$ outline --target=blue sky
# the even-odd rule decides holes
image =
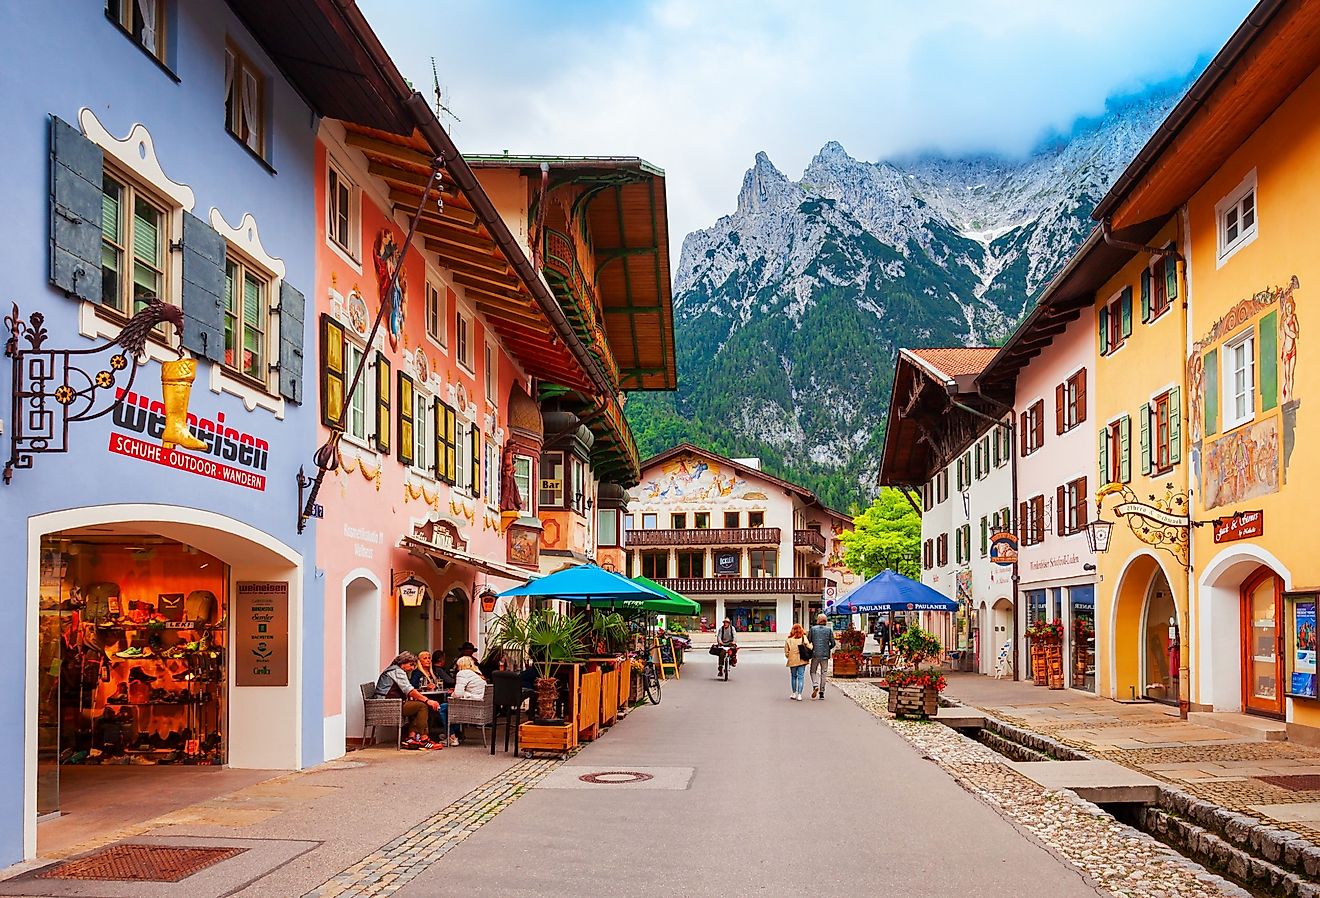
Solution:
[[[430,97],[432,55],[449,105],[462,121],[448,122],[461,151],[638,155],[666,169],[672,242],[733,210],[741,178],[760,149],[793,179],[825,142],[838,139],[853,157],[874,160],[920,151],[1025,153],[1049,131],[1067,131],[1077,117],[1102,113],[1105,98],[1190,72],[1218,50],[1253,6],[1248,0],[846,0],[816,4],[781,0],[653,0],[641,2],[493,0],[444,4],[433,0],[358,0],[402,72]]]

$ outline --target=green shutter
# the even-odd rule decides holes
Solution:
[[[1169,457],[1172,464],[1177,464],[1181,462],[1181,403],[1180,388],[1175,388],[1169,392],[1169,434],[1170,450]]]
[[[1149,475],[1151,470],[1151,446],[1150,409],[1149,405],[1142,405],[1139,410],[1140,450],[1140,470],[1143,475]]]
[[[1103,426],[1099,431],[1098,458],[1099,462],[1100,482],[1103,485],[1111,482],[1111,474],[1109,470],[1110,450],[1109,427]]]
[[[1220,377],[1218,358],[1218,349],[1205,352],[1203,359],[1204,409],[1204,433],[1207,438],[1216,433],[1218,424],[1219,385]]]
[[[1124,339],[1130,337],[1132,330],[1132,291],[1130,286],[1124,288],[1120,298],[1122,331],[1122,335]]]
[[[981,555],[985,557],[988,553],[988,545],[989,531],[988,520],[986,516],[982,516],[980,520],[981,536]]]
[[[1119,461],[1120,469],[1117,473],[1118,481],[1124,483],[1131,482],[1130,437],[1130,416],[1125,415],[1119,422]]]
[[[1178,296],[1177,258],[1172,255],[1168,255],[1164,257],[1167,300],[1171,303]],[[1169,253],[1176,253],[1176,244],[1171,242],[1168,246]]]
[[[1107,355],[1109,350],[1107,341],[1108,337],[1108,317],[1109,311],[1107,306],[1102,306],[1098,311],[1097,318],[1098,328],[1099,350],[1101,356]]]
[[[1259,367],[1259,380],[1258,384],[1261,398],[1261,411],[1272,410],[1278,403],[1278,380],[1277,311],[1272,311],[1261,319],[1259,327],[1259,345],[1258,349]]]
[[[1152,277],[1149,268],[1143,268],[1141,274],[1140,289],[1140,293],[1142,316],[1142,322],[1148,322],[1151,318],[1151,295]]]

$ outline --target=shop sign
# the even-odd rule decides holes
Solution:
[[[715,552],[714,557],[714,572],[716,576],[736,576],[740,574],[740,552]]]
[[[955,592],[957,601],[961,603],[970,603],[972,600],[972,571],[967,569],[955,571]]]
[[[1317,697],[1316,626],[1316,603],[1313,598],[1307,601],[1299,601],[1294,604],[1294,636],[1295,654],[1289,692],[1293,696],[1313,698]]]
[[[160,443],[165,427],[165,409],[163,403],[132,391],[119,389],[117,393],[112,419],[114,428],[110,435],[108,451],[114,454],[145,461],[259,491],[265,491],[270,443],[226,424],[224,413],[217,413],[214,419],[189,414],[187,420],[190,433],[205,444],[205,448],[194,451],[167,449]]]
[[[1015,565],[1018,559],[1018,541],[1016,535],[1010,532],[1002,531],[993,534],[990,540],[989,555],[992,563],[1003,566]]]
[[[561,488],[562,481],[558,479],[541,478],[539,482],[539,486],[540,490],[550,492],[558,492]]]
[[[236,583],[235,622],[235,686],[287,686],[289,677],[289,630],[288,583],[280,581],[240,581]]]
[[[1217,518],[1213,523],[1214,542],[1217,544],[1263,536],[1264,526],[1263,511],[1242,511],[1229,516]]]
[[[463,539],[457,525],[443,520],[430,519],[414,526],[413,537],[436,548],[447,550],[467,551],[467,540]]]

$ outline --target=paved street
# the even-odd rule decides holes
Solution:
[[[1020,893],[1078,896],[1097,894],[1078,874],[979,801],[887,727],[836,690],[823,702],[789,702],[787,673],[777,652],[746,652],[728,683],[714,681],[710,656],[691,655],[681,682],[668,685],[661,707],[641,709],[623,725],[576,756],[396,894],[414,896],[445,894],[520,896],[597,895],[785,895],[802,888],[814,895],[1001,895]],[[580,783],[576,775],[606,771],[650,772],[655,779],[638,785]]]

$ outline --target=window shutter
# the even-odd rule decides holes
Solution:
[[[989,523],[986,516],[982,516],[980,521],[981,529],[981,555],[985,557],[988,553],[989,537]]]
[[[303,294],[283,279],[280,284],[279,303],[279,394],[294,404],[301,404],[303,396],[303,361],[305,298]]]
[[[344,328],[328,314],[322,313],[320,321],[320,359],[321,363],[320,396],[322,424],[333,429],[339,429],[345,398],[345,361]]]
[[[451,484],[456,484],[457,478],[457,421],[456,412],[453,408],[446,405],[444,409],[445,466],[447,482]]]
[[[1024,411],[1020,416],[1019,440],[1020,444],[1020,456],[1026,456],[1028,447],[1028,432],[1029,420],[1027,412]]]
[[[1109,309],[1106,304],[1098,310],[1097,318],[1099,347],[1099,352],[1101,356],[1107,355],[1109,351],[1108,338],[1108,327]]]
[[[1119,481],[1125,483],[1131,482],[1130,437],[1130,416],[1125,415],[1119,422],[1119,469],[1117,476]]]
[[[474,425],[471,430],[471,489],[474,497],[481,498],[481,445],[482,439],[480,430]]]
[[[1151,320],[1151,297],[1152,275],[1149,268],[1143,268],[1141,273],[1140,288],[1141,298],[1142,321],[1147,322]]]
[[[1067,519],[1068,499],[1066,487],[1062,485],[1056,488],[1056,535],[1063,536],[1067,534]]]
[[[450,484],[454,482],[453,472],[447,469],[447,446],[446,441],[447,407],[436,398],[432,403],[431,409],[433,432],[432,443],[434,455],[433,470],[438,479]]]
[[[1033,425],[1035,430],[1035,447],[1040,448],[1043,444],[1043,418],[1044,404],[1042,399],[1035,404]]]
[[[1151,470],[1151,443],[1150,410],[1149,405],[1142,405],[1139,410],[1140,452],[1140,470],[1143,475],[1149,475]]]
[[[391,415],[392,372],[391,364],[383,352],[377,351],[375,355],[376,398],[375,443],[377,450],[387,455],[390,451]]]
[[[1218,359],[1218,349],[1207,351],[1203,356],[1204,414],[1204,433],[1207,437],[1216,433],[1218,424],[1219,385],[1220,373]]]
[[[399,461],[407,466],[414,463],[415,442],[414,429],[415,395],[413,379],[403,371],[397,373],[398,387],[397,429],[398,441],[396,454]]]
[[[1027,528],[1027,502],[1021,501],[1018,507],[1018,536],[1020,544],[1029,544],[1029,536]]]
[[[1130,337],[1132,330],[1132,291],[1130,286],[1124,288],[1120,298],[1121,313],[1122,335],[1124,339]]]
[[[224,307],[226,250],[224,238],[205,222],[184,210],[182,233],[182,282],[181,305],[184,318],[183,345],[195,355],[219,363],[224,362]]]
[[[1035,532],[1034,537],[1037,543],[1043,542],[1045,530],[1044,507],[1044,496],[1038,496],[1033,499],[1034,511],[1034,528]]]
[[[1002,438],[1001,434],[1002,428],[996,427],[993,435],[992,444],[993,466],[997,468],[1002,464]]]
[[[1272,410],[1278,404],[1278,344],[1277,329],[1278,315],[1277,311],[1272,311],[1261,319],[1259,327],[1258,356],[1259,360],[1259,374],[1258,387],[1261,398],[1261,411]]]
[[[1056,435],[1061,434],[1065,431],[1065,420],[1066,388],[1066,384],[1057,384],[1055,398],[1056,402]]]
[[[1170,255],[1164,257],[1164,264],[1166,287],[1166,293],[1167,299],[1171,302],[1177,297],[1178,293],[1177,260],[1174,256]],[[1168,248],[1171,253],[1176,251],[1176,244],[1170,243]]]
[[[1087,386],[1088,372],[1084,366],[1076,376],[1076,407],[1074,424],[1084,423],[1087,419]]]
[[[1089,521],[1087,503],[1088,499],[1087,480],[1084,476],[1076,481],[1076,524],[1079,530],[1084,527]]]
[[[50,122],[51,181],[50,186],[50,282],[70,295],[95,303],[102,301],[101,278],[103,154],[97,145],[83,136],[77,129],[53,115]]]
[[[1099,429],[1098,453],[1100,481],[1105,484],[1112,482],[1113,478],[1109,469],[1110,465],[1110,429],[1106,426]]]
[[[1172,464],[1177,464],[1181,462],[1181,409],[1180,388],[1175,388],[1169,392],[1169,459]]]

